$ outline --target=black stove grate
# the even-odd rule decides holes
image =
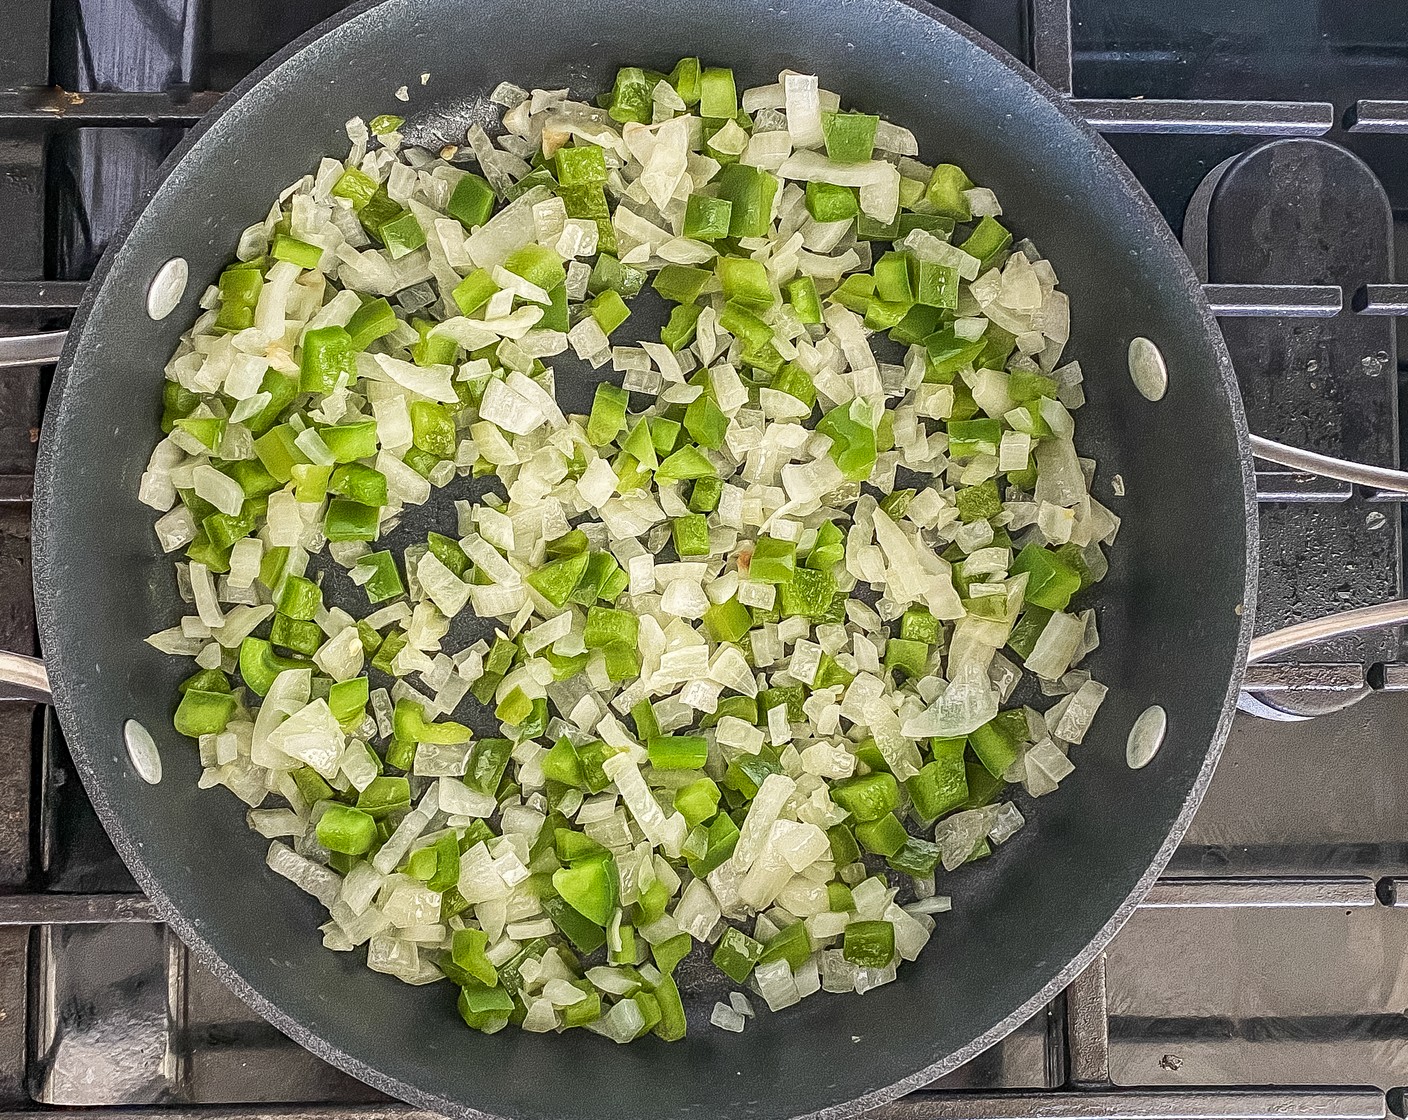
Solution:
[[[1266,723],[1239,724],[1211,797],[1166,877],[1115,944],[1043,1014],[948,1079],[880,1110],[893,1120],[1285,1117],[1291,1120],[1380,1120],[1408,1083],[1402,1014],[1408,846],[1394,827],[1408,811],[1408,775],[1396,741],[1408,680],[1396,634],[1314,650],[1302,661],[1257,667],[1251,679],[1267,712],[1331,711],[1380,689],[1356,714],[1327,715],[1313,734]],[[1211,0],[1186,0],[1177,10],[1105,0],[953,0],[943,5],[1027,61],[1118,147],[1211,279],[1205,293],[1225,324],[1245,384],[1275,406],[1254,418],[1313,415],[1319,383],[1293,367],[1273,382],[1259,363],[1268,339],[1291,334],[1340,365],[1383,352],[1379,373],[1335,383],[1338,413],[1317,450],[1398,464],[1396,317],[1408,316],[1408,284],[1395,284],[1392,236],[1329,269],[1295,261],[1259,276],[1240,270],[1211,206],[1198,207],[1199,184],[1228,159],[1249,179],[1263,142],[1332,144],[1366,159],[1398,210],[1408,209],[1402,135],[1408,132],[1408,9],[1395,1],[1351,7],[1328,0],[1257,0],[1223,14]],[[0,1117],[54,1117],[66,1105],[125,1120],[284,1118],[295,1120],[421,1116],[324,1066],[256,1018],[201,970],[155,917],[106,841],[73,775],[52,713],[0,704],[0,880]],[[17,334],[64,325],[98,256],[165,154],[231,84],[273,51],[342,5],[323,0],[27,0],[11,4],[0,52],[0,331]],[[1268,466],[1257,478],[1267,550],[1265,627],[1325,609],[1324,575],[1349,524],[1381,534],[1330,604],[1353,605],[1398,594],[1402,581],[1400,495],[1367,492]],[[29,498],[45,370],[0,370],[0,647],[35,652],[28,564]],[[1311,975],[1306,940],[1326,958],[1346,959],[1372,995],[1338,1014]],[[1219,935],[1251,955],[1235,973],[1196,984],[1196,964]],[[1291,185],[1272,179],[1245,205],[1274,204]],[[1220,1016],[1205,989],[1240,988]],[[1297,1006],[1307,991],[1326,1009]],[[1352,337],[1345,355],[1327,348]]]

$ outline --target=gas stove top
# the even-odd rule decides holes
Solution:
[[[1371,1120],[1403,1111],[1408,1075],[1408,781],[1408,662],[1396,630],[1328,641],[1252,671],[1240,715],[1207,799],[1163,880],[1103,957],[1043,1013],[945,1080],[881,1110],[894,1118],[1289,1118]],[[1398,330],[1408,310],[1408,285],[1396,285],[1395,212],[1408,212],[1408,5],[1399,0],[1187,0],[1175,5],[1099,0],[949,0],[945,7],[1030,64],[1104,133],[1152,194],[1207,285],[1236,364],[1253,431],[1316,451],[1386,467],[1400,463]],[[361,1118],[417,1115],[315,1059],[263,1022],[203,970],[152,913],[105,838],[71,769],[53,714],[24,704],[0,704],[0,1044],[0,1117],[53,1115],[66,1106],[99,1106],[104,1117]],[[165,155],[219,95],[272,52],[341,6],[331,0],[28,0],[10,5],[0,55],[0,334],[64,326],[98,257]],[[1397,597],[1403,592],[1403,497],[1258,464],[1262,557],[1259,630]],[[30,480],[48,369],[0,369],[0,648],[35,653],[28,558]]]

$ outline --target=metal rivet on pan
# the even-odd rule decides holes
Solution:
[[[144,781],[151,785],[157,785],[162,779],[162,764],[158,749],[151,735],[143,725],[134,719],[129,719],[124,725],[123,733],[129,759],[137,775]]]
[[[1136,337],[1129,343],[1128,356],[1129,373],[1137,390],[1149,401],[1160,401],[1166,393],[1168,380],[1167,366],[1159,349],[1152,341],[1143,337]]]
[[[161,321],[173,312],[178,305],[186,289],[189,273],[187,261],[181,257],[173,257],[160,267],[149,286],[147,294],[147,314],[155,321]]]
[[[1152,705],[1143,711],[1134,722],[1127,740],[1126,761],[1131,769],[1139,769],[1151,762],[1161,746],[1167,731],[1167,714],[1160,705]]]

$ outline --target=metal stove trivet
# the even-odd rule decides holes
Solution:
[[[1408,1082],[1408,986],[1398,884],[1408,882],[1408,771],[1393,730],[1408,721],[1408,675],[1395,631],[1340,638],[1250,672],[1247,708],[1286,719],[1330,711],[1307,729],[1255,721],[1238,725],[1214,787],[1168,874],[1108,952],[1040,1016],[948,1079],[879,1110],[895,1120],[1071,1118],[1380,1120]],[[321,1064],[268,1027],[192,964],[117,862],[74,780],[50,712],[0,704],[0,892],[0,1034],[0,1117],[51,1117],[70,1104],[100,1117],[322,1120],[420,1116]],[[1072,98],[1072,104],[1121,149],[1182,232],[1235,356],[1254,426],[1330,455],[1393,468],[1399,453],[1395,316],[1408,316],[1408,285],[1393,284],[1392,215],[1371,171],[1324,134],[1348,144],[1408,133],[1408,100],[1357,100],[1342,113],[1327,101],[1120,98]],[[7,216],[0,256],[0,331],[12,337],[59,325],[78,303],[87,273],[130,200],[179,136],[246,67],[340,5],[253,0],[215,20],[220,0],[28,0],[10,6],[0,59],[0,213]],[[1262,628],[1396,598],[1402,590],[1401,493],[1379,489],[1371,472],[1356,485],[1265,463],[1257,473],[1264,534]],[[0,377],[0,648],[33,651],[33,618],[28,586],[28,499],[48,344],[36,342],[25,363]],[[1073,92],[1073,0],[952,0],[947,6],[1025,56],[1059,92]],[[1219,155],[1182,215],[1177,174],[1146,175],[1152,147],[1190,137]],[[1334,184],[1338,243],[1316,254],[1291,236],[1258,236],[1253,216],[1281,230],[1318,231],[1327,213],[1309,181]],[[1305,1014],[1284,1013],[1277,969],[1304,991]],[[1075,12],[1109,20],[1118,0],[1075,0]],[[221,52],[233,22],[244,22],[241,51]],[[1238,1016],[1209,1014],[1231,987]],[[1212,966],[1237,957],[1230,975]]]

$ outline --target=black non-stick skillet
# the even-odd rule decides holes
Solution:
[[[34,509],[34,579],[47,678],[66,738],[93,803],[144,891],[202,960],[272,1022],[319,1055],[392,1094],[452,1116],[556,1120],[787,1118],[848,1113],[874,1105],[949,1071],[1010,1031],[1068,983],[1110,939],[1166,864],[1207,784],[1234,711],[1252,632],[1256,538],[1249,437],[1228,356],[1195,276],[1155,207],[1110,149],[1032,74],[949,16],[897,0],[713,1],[387,0],[355,5],[272,60],[227,96],[174,153],[158,186],[98,267],[64,348],[44,422]],[[920,960],[865,997],[818,996],[732,1035],[706,1026],[711,997],[698,1000],[687,1040],[615,1047],[592,1034],[483,1036],[464,1029],[445,986],[411,988],[320,946],[318,903],[263,869],[264,847],[231,800],[197,790],[198,756],[170,727],[170,702],[184,667],[141,642],[181,614],[174,582],[136,488],[158,431],[162,366],[245,226],[259,219],[280,189],[345,147],[344,121],[394,110],[428,147],[459,140],[499,80],[594,95],[624,62],[666,69],[683,54],[734,67],[743,85],[771,82],[784,67],[818,74],[850,104],[910,126],[927,161],[956,161],[1001,196],[1008,222],[1052,260],[1071,299],[1073,356],[1083,363],[1089,403],[1080,416],[1083,453],[1099,460],[1097,496],[1124,519],[1097,603],[1103,642],[1089,665],[1111,694],[1077,756],[1078,774],[1028,812],[1029,824],[992,859],[944,880],[955,901]],[[1257,657],[1333,631],[1403,620],[1403,604],[1259,641]],[[132,767],[122,742],[126,721],[136,718],[157,737],[165,779],[150,785]],[[5,656],[6,695],[45,696],[44,665]],[[1334,474],[1336,463],[1294,463]]]

